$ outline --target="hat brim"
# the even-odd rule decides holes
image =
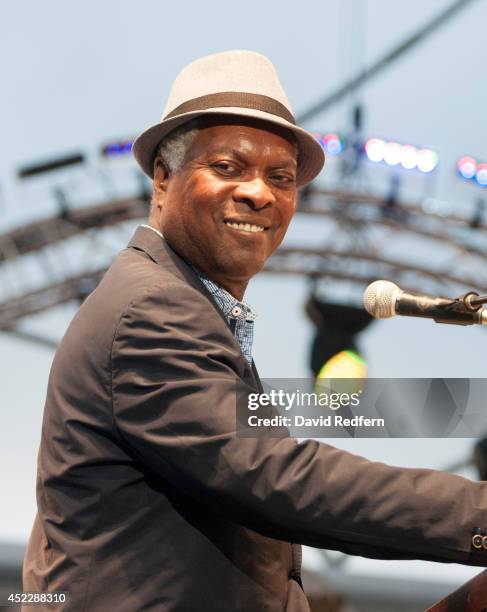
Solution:
[[[158,145],[164,137],[176,128],[196,117],[213,114],[221,114],[256,118],[289,129],[296,138],[299,153],[297,175],[297,186],[302,187],[312,181],[321,171],[325,162],[325,155],[322,147],[316,139],[307,131],[275,115],[260,110],[237,107],[222,107],[188,112],[167,119],[145,130],[133,143],[132,151],[136,160],[142,169],[149,177],[153,179],[153,164]]]

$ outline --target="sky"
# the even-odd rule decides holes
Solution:
[[[82,149],[88,157],[86,168],[67,183],[74,201],[84,203],[101,198],[100,177],[110,175],[113,194],[123,195],[127,175],[134,176],[133,166],[125,170],[104,166],[98,154],[101,143],[136,134],[159,120],[172,81],[183,66],[201,55],[231,49],[251,49],[265,54],[274,62],[296,115],[340,85],[347,76],[366,66],[448,4],[443,0],[392,2],[382,0],[302,1],[298,3],[248,0],[244,4],[190,1],[182,5],[151,0],[69,3],[57,0],[3,3],[0,9],[0,71],[2,82],[2,145],[0,149],[0,231],[52,214],[56,210],[44,183],[26,187],[15,176],[21,165]],[[460,181],[453,170],[457,158],[467,153],[487,160],[485,119],[486,95],[483,69],[486,61],[485,32],[487,2],[479,0],[359,91],[365,110],[365,133],[434,147],[441,155],[439,170],[426,188],[461,211],[480,195],[477,189]],[[35,512],[35,464],[45,392],[52,354],[48,349],[0,334],[2,362],[0,453],[0,472],[6,495],[0,511],[0,542],[26,542]],[[372,325],[363,335],[361,345],[373,377],[484,377],[484,329],[441,326],[430,321],[399,318]],[[302,311],[308,287],[302,278],[260,275],[250,283],[245,299],[259,312],[254,343],[255,361],[262,377],[307,377],[307,354],[313,331]],[[397,465],[442,468],[462,460],[471,450],[470,440],[339,440],[337,445],[367,457]],[[348,561],[345,571],[458,581],[478,572],[474,569],[417,562],[378,562],[358,558]],[[23,323],[25,327],[59,339],[76,309],[67,304]],[[348,99],[304,125],[318,131],[346,129],[350,108]],[[320,225],[296,219],[289,239],[308,244],[320,239]],[[384,172],[368,169],[370,189],[383,189]],[[414,178],[403,187],[413,194],[425,186]],[[320,563],[317,555],[308,552],[308,563]],[[63,266],[63,254],[59,251],[56,265]]]

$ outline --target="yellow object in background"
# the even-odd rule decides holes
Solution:
[[[317,375],[317,379],[352,378],[366,378],[367,374],[367,367],[365,362],[362,357],[352,350],[345,350],[338,353],[325,363]]]
[[[316,378],[314,391],[318,394],[321,393],[338,392],[343,393],[355,393],[363,390],[363,381],[367,376],[367,367],[364,360],[359,354],[352,350],[343,350],[335,355],[325,363],[319,372]]]

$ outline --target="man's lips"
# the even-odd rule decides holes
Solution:
[[[269,223],[260,220],[258,221],[247,219],[223,219],[226,226],[239,231],[243,232],[256,234],[261,233],[269,229],[270,225]]]

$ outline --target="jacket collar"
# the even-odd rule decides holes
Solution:
[[[145,252],[154,262],[165,267],[171,273],[179,279],[185,281],[207,298],[226,326],[231,337],[230,340],[238,345],[239,351],[241,350],[225,316],[211,294],[188,263],[178,254],[172,249],[166,240],[148,227],[139,226],[136,230],[134,235],[130,241],[127,247]],[[261,390],[262,385],[254,363],[250,366],[244,356],[240,355],[247,371],[250,372],[258,386]]]

